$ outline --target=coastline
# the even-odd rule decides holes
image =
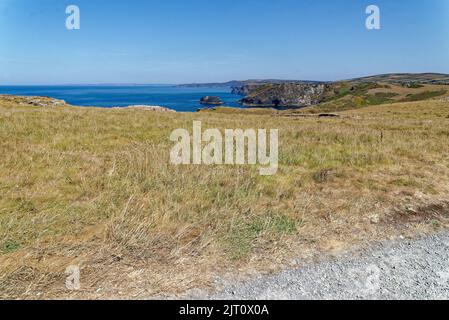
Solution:
[[[241,97],[231,93],[231,88],[188,88],[169,86],[145,86],[141,85],[137,86],[105,86],[103,85],[99,86],[92,85],[88,86],[0,86],[0,95],[32,96],[50,97],[54,99],[63,100],[72,106],[86,107],[113,108],[135,106],[159,106],[179,112],[195,112],[199,109],[205,107],[200,103],[200,99],[205,96],[211,95],[220,97],[226,106],[240,108],[238,101]]]

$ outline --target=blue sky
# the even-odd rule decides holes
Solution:
[[[449,0],[239,0],[68,0],[0,0],[0,84],[135,83],[176,83],[226,81],[236,79],[273,78],[323,80],[333,80],[373,74],[396,72],[449,72]],[[81,11],[81,30],[68,31],[65,27],[65,8],[70,4],[78,5]],[[381,8],[381,30],[366,30],[365,25],[365,8],[372,3]]]

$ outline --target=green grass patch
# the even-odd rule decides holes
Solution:
[[[364,99],[366,103],[366,105],[378,105],[383,104],[390,103],[394,101],[392,98],[396,96],[398,96],[398,94],[389,92],[380,92],[371,95],[367,95]]]
[[[0,246],[1,250],[0,248],[1,253],[5,254],[12,253],[16,251],[20,248],[20,244],[16,242],[11,241],[5,243]]]
[[[229,234],[226,239],[225,245],[226,249],[229,253],[232,260],[241,260],[247,257],[252,251],[257,242],[263,235],[278,238],[283,235],[291,234],[297,231],[297,222],[293,219],[284,215],[276,215],[274,216],[270,215],[263,217],[257,217],[249,221],[240,220],[232,225]]]
[[[437,91],[428,91],[420,93],[415,94],[411,94],[407,95],[408,96],[401,101],[403,102],[412,102],[417,101],[426,100],[441,96],[446,94],[447,92],[447,90],[441,90]]]

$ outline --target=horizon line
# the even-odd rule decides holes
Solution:
[[[351,80],[367,78],[378,76],[393,75],[422,75],[429,74],[436,75],[449,76],[449,73],[437,72],[393,72],[387,73],[373,74],[344,79],[336,80],[315,80],[293,79],[271,78],[248,78],[244,80],[231,80],[220,82],[221,81],[213,82],[197,82],[175,83],[136,83],[132,82],[128,83],[122,83],[118,82],[114,83],[75,83],[47,84],[0,84],[0,86],[6,87],[7,86],[171,86],[194,85],[221,84],[225,84],[231,82],[263,81],[292,81],[317,82],[328,82],[351,81]]]

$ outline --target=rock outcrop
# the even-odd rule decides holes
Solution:
[[[247,96],[240,100],[240,103],[245,106],[254,107],[305,107],[317,104],[323,101],[328,95],[331,90],[331,85],[322,83],[316,84],[305,84],[288,83],[284,84],[269,84],[252,87],[247,87],[242,89],[242,92]]]
[[[5,101],[16,103],[19,105],[26,106],[49,107],[56,107],[65,106],[68,104],[64,100],[56,99],[48,97],[30,96],[3,95],[0,95],[1,99]]]
[[[200,103],[206,105],[221,105],[223,104],[223,100],[222,102],[221,98],[214,96],[206,96],[200,99]]]
[[[140,105],[130,105],[132,106],[122,107],[116,107],[113,109],[133,109],[150,111],[161,112],[175,112],[177,111],[164,107],[158,106]]]

